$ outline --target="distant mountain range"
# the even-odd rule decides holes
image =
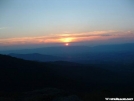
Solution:
[[[133,52],[134,50],[134,43],[128,43],[126,44],[117,44],[107,45],[91,46],[93,47],[85,46],[64,46],[48,47],[36,48],[32,49],[28,49],[14,50],[10,50],[0,51],[1,54],[5,54],[16,53],[22,54],[37,53],[41,54],[54,55],[59,55],[57,56],[61,55],[76,54],[84,53],[103,52],[112,52],[117,51],[121,52],[125,51],[129,51]]]
[[[10,55],[10,56],[23,59],[28,60],[36,61],[45,62],[54,61],[58,61],[65,60],[61,57],[54,56],[41,54],[37,53],[27,54],[18,54],[12,53],[8,55]]]
[[[67,61],[80,63],[89,64],[100,64],[113,62],[115,64],[120,64],[125,63],[125,64],[129,63],[133,63],[134,61],[134,44],[130,43],[132,44],[128,44],[110,45],[105,45],[92,47],[82,46],[77,46],[59,47],[49,47],[33,49],[17,50],[9,51],[5,51],[5,53],[11,56],[27,60],[39,61],[43,62],[56,61]],[[11,54],[8,54],[9,53]]]

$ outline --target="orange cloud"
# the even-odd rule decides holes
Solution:
[[[40,44],[55,43],[70,42],[76,42],[85,41],[106,40],[118,38],[125,38],[134,37],[134,35],[132,31],[119,31],[109,30],[107,31],[96,31],[81,33],[71,33],[63,34],[49,35],[45,36],[31,37],[26,37],[16,38],[12,38],[0,39],[0,45],[10,45],[25,44]]]

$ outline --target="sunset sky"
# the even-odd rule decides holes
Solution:
[[[36,46],[39,45],[44,45],[48,46],[51,44],[55,45],[56,44],[63,44],[67,45],[67,43],[71,44],[72,43],[77,43],[79,46],[82,42],[86,45],[93,43],[93,44],[98,43],[117,43],[134,42],[134,0],[0,0],[0,47],[7,47],[20,46],[18,47],[30,45]]]

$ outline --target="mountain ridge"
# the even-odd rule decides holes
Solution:
[[[29,49],[13,50],[0,51],[1,54],[8,54],[12,53],[25,54],[37,53],[41,54],[59,56],[73,54],[89,53],[102,52],[122,52],[126,51],[129,52],[133,52],[134,50],[134,43],[127,43],[125,44],[119,44],[105,45],[91,46],[93,47],[89,46],[63,46],[49,47],[45,47],[37,48]]]

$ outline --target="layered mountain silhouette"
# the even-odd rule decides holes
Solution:
[[[123,90],[128,89],[125,85],[126,84],[131,86],[128,87],[133,88],[133,86],[132,85],[134,81],[129,78],[134,76],[133,73],[129,73],[129,76],[126,71],[126,73],[122,73],[114,71],[110,71],[106,69],[92,65],[87,65],[79,64],[71,62],[57,61],[59,62],[43,62],[45,63],[29,61],[20,59],[5,55],[0,55],[0,78],[1,82],[0,87],[1,90],[5,90],[9,91],[16,90],[28,90],[46,87],[53,87],[66,89],[75,90],[84,90],[88,91],[91,90],[107,88],[108,89],[115,89],[119,87],[120,89],[124,86]],[[117,86],[112,86],[112,85],[116,85]]]
[[[120,45],[108,45],[92,47],[81,46],[59,47],[48,47],[44,48],[19,50],[7,51],[0,52],[7,55],[0,55],[0,100],[3,99],[3,96],[9,95],[13,96],[19,92],[22,94],[16,96],[24,95],[24,98],[28,96],[33,98],[29,99],[36,99],[35,93],[41,97],[46,101],[52,101],[52,98],[55,98],[55,96],[58,96],[58,98],[56,97],[56,101],[63,101],[60,99],[79,99],[78,96],[82,98],[84,101],[87,101],[89,100],[89,96],[93,96],[97,94],[104,97],[106,96],[117,97],[117,96],[124,97],[132,97],[134,88],[133,84],[134,84],[134,69],[134,44],[124,44]],[[61,93],[56,93],[57,95],[48,95],[50,96],[45,95],[45,99],[44,94],[51,92],[52,94],[56,91]],[[64,98],[59,98],[59,94],[63,97]],[[73,97],[72,94],[78,95]],[[19,99],[14,101],[20,101]],[[15,99],[20,98],[19,96]],[[88,100],[83,99],[88,99]],[[11,100],[6,100],[9,101]],[[26,100],[29,101],[31,100]],[[50,99],[51,96],[51,100]]]
[[[75,87],[80,89],[84,89],[83,88],[84,81],[86,83],[91,82],[90,78],[91,79],[94,81],[96,81],[94,78],[99,79],[99,75],[103,74],[102,77],[106,77],[105,76],[110,74],[112,72],[106,71],[108,70],[99,69],[88,66],[86,66],[70,62],[62,62],[64,61],[54,62],[44,63],[29,61],[24,60],[4,55],[0,55],[0,61],[1,86],[1,90],[22,90],[33,89],[47,86],[69,88],[70,86],[70,89]],[[95,77],[93,78],[91,77]]]

